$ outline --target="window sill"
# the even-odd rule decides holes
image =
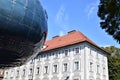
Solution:
[[[37,63],[41,62],[41,60],[39,61],[37,61]]]
[[[44,75],[50,75],[48,73],[44,73]]]
[[[52,59],[55,59],[53,60],[60,59],[58,57]]]
[[[88,71],[91,73],[93,73],[93,71]]]
[[[58,72],[54,72],[51,74],[55,75],[53,74],[58,74]]]
[[[100,73],[95,73],[98,75],[100,75]]]
[[[81,72],[81,70],[74,70],[74,72]]]
[[[41,74],[36,74],[37,76]]]
[[[76,53],[73,55],[82,55],[80,53]]]

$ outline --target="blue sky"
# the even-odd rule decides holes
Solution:
[[[97,12],[98,8],[99,0],[40,0],[40,1],[42,5],[46,10],[48,14],[48,35],[47,40],[51,39],[53,36],[58,35],[62,36],[63,35],[67,34],[68,31],[74,30],[78,30],[84,34],[94,42],[98,45],[101,46],[107,46],[111,45],[113,46],[120,47],[120,45],[110,36],[106,33],[105,32],[105,31],[101,29],[99,23],[100,21],[98,15],[97,17]]]

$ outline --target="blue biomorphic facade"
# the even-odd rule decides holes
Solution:
[[[7,67],[18,66],[33,58],[40,50],[43,45],[44,42],[46,38],[47,28],[47,16],[46,12],[41,5],[39,1],[40,0],[0,0],[0,67]]]

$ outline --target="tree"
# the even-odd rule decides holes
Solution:
[[[109,79],[112,80],[120,80],[120,55],[116,56],[109,56],[108,62],[109,72]]]
[[[111,54],[110,56],[115,56],[120,55],[120,48],[118,48],[114,46],[110,46],[106,47],[102,47],[103,49]]]
[[[106,31],[109,35],[114,36],[112,37],[116,40],[118,40],[116,41],[120,43],[120,0],[100,0],[100,3],[98,7],[99,7],[98,12],[98,16],[99,16],[101,20],[100,25],[100,27]]]
[[[109,80],[120,80],[120,48],[117,48],[113,46],[108,46],[110,47],[102,47],[103,49],[112,54],[108,56],[108,61],[109,75]]]

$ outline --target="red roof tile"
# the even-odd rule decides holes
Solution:
[[[52,40],[49,40],[45,42],[45,45],[46,47],[42,52],[54,49],[66,46],[78,43],[86,41],[92,44],[98,46],[93,42],[80,32],[78,31],[72,31],[70,32],[66,35],[58,37],[58,36],[53,38]]]

